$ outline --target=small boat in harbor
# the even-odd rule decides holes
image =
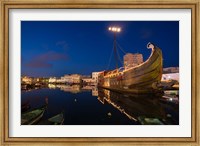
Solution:
[[[179,103],[179,99],[177,95],[166,95],[162,96],[163,97],[159,100],[166,102],[177,104]]]
[[[179,90],[166,90],[165,89],[164,94],[169,95],[179,95]]]
[[[64,121],[64,112],[61,112],[61,113],[54,116],[48,119],[49,122],[53,123],[53,125],[62,125]]]
[[[138,117],[138,121],[143,125],[164,125],[164,123],[160,120],[157,118],[148,118],[143,116],[139,116],[141,117]]]
[[[172,90],[174,85],[178,83],[177,82],[176,80],[171,80],[169,81],[162,81],[158,84],[158,88],[159,87],[165,90]]]
[[[179,89],[179,84],[174,84],[172,87],[175,89]]]
[[[160,91],[157,85],[160,83],[162,75],[163,60],[162,56],[162,52],[160,48],[156,46],[151,43],[147,43],[147,48],[152,50],[150,57],[144,62],[143,63],[133,67],[127,68],[122,67],[111,71],[104,71],[99,74],[99,86],[104,88],[107,89],[119,92],[126,92],[143,94],[150,93],[155,93]]]
[[[42,117],[47,107],[47,105],[45,105],[41,107],[27,112],[22,114],[21,117],[21,124],[24,125],[30,125],[34,124],[39,121]]]
[[[62,125],[64,121],[64,112],[62,112],[46,120],[39,122],[38,125]]]

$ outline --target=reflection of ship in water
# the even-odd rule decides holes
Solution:
[[[157,124],[155,125],[162,124],[167,124],[172,125],[179,124],[178,113],[178,109],[179,109],[178,105],[173,105],[167,104],[160,102],[159,98],[157,97],[151,97],[150,95],[131,95],[120,94],[109,90],[103,89],[99,89],[98,94],[98,100],[103,104],[107,103],[110,104],[124,114],[130,119],[136,121],[140,124],[145,124],[150,125]]]

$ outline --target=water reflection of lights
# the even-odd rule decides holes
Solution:
[[[102,100],[98,95],[98,98],[97,98],[103,105],[104,103],[104,97]]]
[[[120,108],[122,107],[118,105],[111,101],[109,97],[110,95],[110,91],[107,91],[106,94],[106,96],[101,96],[103,97],[99,96],[102,94],[97,94],[99,95],[97,99],[103,104],[104,104],[104,100],[105,101],[110,104],[115,108],[119,110],[120,112],[124,114],[130,119],[134,121],[137,121],[135,118],[130,115],[122,108]],[[108,113],[108,116],[112,114],[110,113]]]
[[[65,92],[77,93],[87,91],[91,91],[92,89],[92,96],[98,96],[98,91],[97,87],[93,86],[82,86],[78,84],[74,85],[58,84],[48,84],[48,87],[51,89],[59,88],[61,90]]]
[[[56,89],[56,85],[52,84],[48,84],[48,88],[52,89]]]
[[[110,112],[106,114],[109,116],[112,116],[111,112]]]
[[[135,119],[135,118],[131,116],[127,113],[124,111],[123,113],[130,119],[134,121],[137,121],[137,119]]]
[[[137,121],[137,119],[133,117],[126,112],[125,111],[124,109],[112,102],[109,102],[112,106],[119,110],[121,113],[125,114],[128,118],[132,120]],[[107,100],[106,99],[106,101],[107,101]]]
[[[137,122],[141,124],[141,118],[139,121],[138,117],[143,116],[145,117],[143,122],[147,124],[155,124],[159,125],[160,124],[164,124],[161,122],[165,122],[165,124],[169,124],[174,123],[174,120],[176,120],[174,116],[167,117],[168,112],[168,108],[169,109],[173,110],[173,112],[177,112],[175,107],[171,107],[171,105],[165,104],[163,105],[160,101],[160,95],[159,98],[157,97],[146,95],[130,95],[126,95],[126,96],[122,94],[110,91],[104,89],[100,89],[98,95],[98,99],[103,105],[106,100],[107,103],[111,105],[131,120]],[[175,98],[168,98],[169,101],[173,100],[173,101],[177,99]]]
[[[97,87],[94,86],[92,89],[92,96],[98,96],[98,91]]]
[[[56,85],[56,87],[61,88],[59,89],[65,92],[77,93],[81,92],[81,86],[79,85],[71,85],[73,86],[69,85],[65,85],[64,84],[60,85]]]

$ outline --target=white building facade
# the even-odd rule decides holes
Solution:
[[[49,83],[61,83],[59,84],[66,83],[79,83],[77,84],[81,83],[81,75],[77,74],[73,74],[71,75],[64,75],[63,77],[59,78],[52,77],[49,79]]]
[[[99,76],[99,74],[102,72],[92,72],[92,78],[94,85],[97,85],[98,84]]]
[[[56,83],[57,81],[56,77],[50,77],[49,79],[49,83]]]
[[[179,73],[171,73],[167,74],[163,74],[162,77],[161,81],[166,81],[175,80],[179,82]]]
[[[32,84],[33,80],[33,78],[26,76],[25,76],[21,78],[21,82],[24,83],[28,84]]]
[[[169,67],[167,68],[163,68],[163,73],[179,73],[179,67]]]

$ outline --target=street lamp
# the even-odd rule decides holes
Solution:
[[[108,30],[113,32],[114,34],[114,49],[116,64],[116,69],[118,69],[117,55],[116,44],[116,33],[118,33],[122,30],[121,29],[120,27],[114,27],[116,26],[112,27],[109,27]]]
[[[109,27],[108,30],[111,31],[116,32],[120,32],[121,30],[121,28],[119,27]]]

